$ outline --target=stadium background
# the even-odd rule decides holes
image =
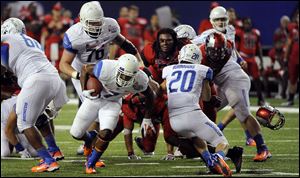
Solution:
[[[246,1],[217,1],[226,8],[232,7],[236,10],[238,17],[250,17],[253,21],[253,26],[261,31],[262,41],[261,41],[264,48],[269,48],[272,44],[273,33],[279,25],[279,21],[282,15],[286,15],[291,16],[298,6],[298,1],[252,1],[254,2]],[[166,5],[170,7],[178,16],[179,21],[183,24],[190,24],[196,31],[201,20],[208,18],[210,9],[209,9],[211,1],[155,1],[155,3],[152,1],[100,1],[104,11],[105,16],[114,18],[118,18],[119,10],[122,6],[137,5],[140,9],[140,17],[143,17],[149,20],[151,16],[155,11],[155,9]],[[79,12],[82,4],[88,1],[60,1],[64,7],[72,11],[73,17],[74,19]],[[51,12],[52,7],[58,1],[38,1],[43,5],[45,14]],[[13,1],[1,1],[1,9],[8,3]]]

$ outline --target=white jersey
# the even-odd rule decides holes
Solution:
[[[24,34],[7,34],[2,36],[1,37],[1,65],[5,67],[14,73],[18,79],[18,85],[22,88],[24,82],[27,78],[36,73],[58,73],[54,66],[49,62],[42,49],[40,44],[35,40],[28,36]]]
[[[147,75],[141,70],[139,70],[135,76],[134,80],[133,85],[126,87],[118,87],[116,83],[116,75],[118,68],[118,61],[114,60],[103,60],[98,62],[95,66],[94,70],[94,74],[102,84],[103,88],[102,92],[101,93],[101,98],[109,100],[118,100],[123,96],[128,94],[131,93],[135,94],[146,90],[148,86],[149,79]]]
[[[98,60],[106,59],[108,58],[109,46],[110,42],[117,37],[120,33],[120,28],[116,20],[109,18],[104,18],[100,36],[97,38],[92,38],[85,32],[81,23],[80,22],[70,27],[66,32],[63,41],[64,48],[69,51],[76,54],[75,58],[71,65],[74,69],[80,72],[83,65],[89,63],[95,64]]]
[[[195,37],[192,41],[192,43],[197,44],[195,45],[200,45],[204,43],[205,43],[205,41],[208,35],[214,32],[220,32],[214,29],[209,29],[203,32],[199,35]],[[226,28],[226,34],[224,34],[228,40],[230,40],[234,45],[235,41],[235,32],[236,34],[234,26],[230,25],[229,24]]]
[[[162,79],[166,79],[166,83],[168,96],[168,105],[169,113],[170,117],[192,111],[200,108],[199,103],[199,99],[201,95],[203,82],[204,79],[212,80],[213,73],[212,69],[206,66],[198,64],[178,64],[176,65],[171,65],[164,68],[162,74]]]
[[[10,98],[2,101],[1,104],[1,129],[4,129],[7,124],[8,117],[10,113],[13,109],[14,108],[15,110],[17,98],[18,97],[14,96]]]

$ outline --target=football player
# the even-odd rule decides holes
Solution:
[[[260,76],[264,70],[263,64],[262,51],[260,40],[260,34],[259,30],[252,27],[252,23],[250,18],[246,18],[244,19],[243,20],[243,28],[237,31],[236,36],[236,43],[237,49],[243,58],[244,58],[248,65],[248,74],[252,76],[255,88],[256,88],[258,100],[258,105],[261,106],[265,105],[265,101],[261,91],[262,85],[262,81],[260,80]],[[257,55],[260,61],[260,66],[259,68],[257,62],[256,64],[255,56]]]
[[[213,77],[213,81],[217,86],[218,90],[217,91],[218,95],[221,99],[221,106],[217,109],[219,110],[228,105],[233,108],[235,114],[238,119],[246,128],[249,132],[251,136],[256,142],[257,153],[253,160],[256,161],[264,161],[271,157],[271,154],[268,149],[265,143],[261,133],[261,128],[256,119],[251,115],[250,110],[249,94],[250,86],[250,80],[248,75],[242,70],[241,66],[236,63],[232,57],[232,50],[233,50],[231,41],[226,39],[225,34],[218,32],[214,32],[206,37],[205,43],[200,46],[203,58],[202,64],[211,67],[214,73]]]
[[[185,137],[191,139],[195,147],[202,156],[207,166],[212,173],[222,174],[224,176],[231,176],[232,172],[224,160],[224,159],[229,147],[228,141],[219,129],[201,110],[199,104],[200,95],[205,101],[210,101],[211,93],[209,82],[213,76],[213,71],[208,67],[200,64],[201,58],[202,58],[199,47],[194,44],[187,44],[180,50],[178,58],[179,64],[167,66],[163,69],[162,78],[166,80],[161,84],[162,90],[167,90],[168,96],[168,106],[171,128],[180,135]],[[210,142],[216,149],[216,153],[211,155],[209,152],[205,141]]]
[[[86,173],[91,174],[96,173],[95,166],[96,162],[107,148],[109,143],[111,140],[112,133],[119,119],[119,114],[121,110],[122,96],[131,93],[135,94],[141,92],[146,96],[146,102],[149,110],[145,115],[143,122],[147,122],[147,125],[151,127],[153,123],[148,123],[154,98],[154,94],[152,90],[148,85],[149,79],[147,75],[143,71],[139,69],[139,63],[137,58],[131,54],[124,54],[117,60],[102,60],[94,64],[88,64],[83,67],[81,71],[81,78],[80,76],[81,87],[84,89],[82,93],[87,99],[84,100],[77,113],[73,122],[70,132],[73,137],[77,139],[86,139],[84,135],[89,126],[94,120],[93,118],[99,118],[100,128],[94,148],[88,158],[86,165]],[[102,88],[101,92],[96,96],[91,95],[95,89],[87,90],[86,83],[89,75],[95,76],[99,81]]]
[[[247,70],[248,66],[247,67],[247,62],[243,59],[237,51],[235,45],[235,29],[232,25],[228,25],[229,21],[228,13],[227,12],[225,8],[221,6],[216,6],[210,13],[210,21],[213,27],[213,29],[206,30],[206,31],[196,37],[191,41],[195,44],[200,45],[204,43],[208,35],[214,32],[220,32],[224,34],[228,40],[230,40],[233,45],[233,47],[232,58],[241,66],[243,70]],[[234,111],[232,108],[223,118],[221,122],[219,122],[218,126],[222,131],[236,116],[234,115]],[[256,146],[256,142],[252,139],[250,134],[248,130],[242,125],[243,129],[244,127],[246,138],[246,145],[252,146]],[[212,115],[217,115],[215,114],[209,114]]]
[[[73,25],[67,30],[64,36],[63,43],[64,49],[60,63],[59,67],[62,72],[71,77],[72,82],[75,89],[82,103],[85,98],[82,94],[82,89],[79,81],[80,73],[81,69],[84,64],[95,64],[97,61],[108,58],[109,48],[110,43],[112,42],[118,45],[125,51],[136,56],[139,61],[141,66],[143,65],[139,54],[135,46],[129,41],[120,34],[120,28],[116,20],[108,17],[104,17],[104,13],[100,3],[96,1],[91,1],[93,2],[88,2],[82,5],[79,15],[80,19],[80,22]],[[93,138],[97,135],[95,135],[92,128],[91,131],[87,132],[85,136]],[[98,124],[93,123],[94,127],[98,129]],[[93,119],[97,122],[96,118]]]
[[[36,149],[38,154],[44,161],[43,163],[31,168],[32,172],[46,172],[44,171],[52,172],[59,169],[59,165],[56,161],[50,154],[43,144],[40,136],[35,126],[38,117],[45,109],[52,99],[54,102],[55,110],[57,111],[67,102],[66,88],[65,84],[60,78],[57,70],[51,64],[46,57],[39,43],[35,40],[27,36],[24,23],[20,19],[14,18],[8,18],[1,26],[1,65],[5,67],[5,69],[14,73],[18,79],[18,84],[22,89],[18,96],[16,103],[17,124],[18,130],[22,133],[24,133],[30,144]]]

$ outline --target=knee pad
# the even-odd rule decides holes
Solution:
[[[103,129],[105,130],[100,130],[100,133],[99,131],[98,135],[100,138],[101,139],[104,141],[110,141],[112,133],[112,131],[108,129]]]

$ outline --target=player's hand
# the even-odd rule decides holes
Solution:
[[[25,150],[18,152],[19,155],[20,153],[21,158],[31,158],[31,154],[29,153],[27,149],[23,149]]]
[[[95,95],[97,96],[92,96],[91,93],[95,92],[95,89],[90,89],[92,90],[83,90],[82,92],[83,96],[91,100],[94,100],[99,98],[99,94]]]
[[[134,154],[130,154],[132,155],[128,155],[128,159],[131,160],[141,160],[141,157]]]
[[[218,108],[222,105],[221,104],[222,101],[220,97],[216,95],[212,95],[210,101],[210,102],[214,107]]]
[[[154,126],[151,120],[152,119],[144,118],[141,125],[141,131],[143,136],[145,137],[147,135],[147,131],[149,127],[150,127],[152,131],[156,134],[156,131]]]
[[[172,154],[168,154],[163,157],[162,158],[161,160],[175,160],[175,156]]]
[[[248,66],[246,61],[241,61],[240,64],[241,68],[245,71],[247,71]]]

